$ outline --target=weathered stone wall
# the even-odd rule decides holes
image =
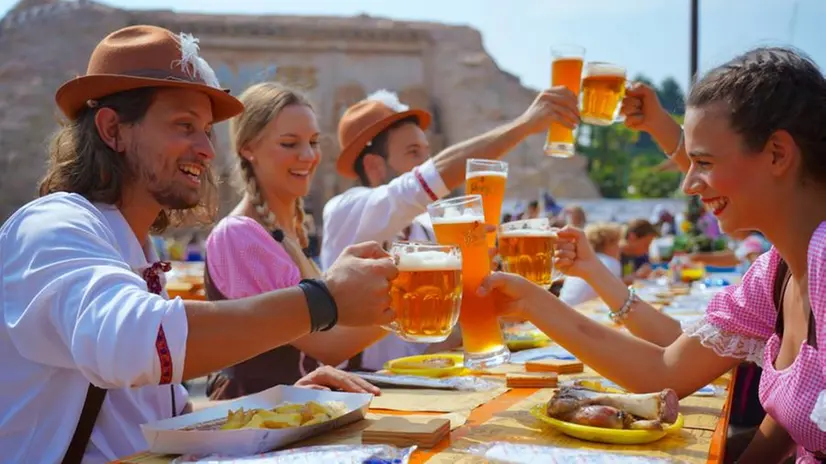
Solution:
[[[90,53],[103,36],[127,24],[128,13],[98,5],[73,2],[59,2],[10,13],[0,24],[0,222],[16,209],[35,196],[38,182],[44,173],[49,139],[56,128],[59,120],[54,98],[55,91],[66,80],[85,71]]]
[[[499,69],[483,48],[481,34],[472,28],[429,23],[391,21],[363,16],[348,18],[324,18],[179,14],[169,11],[129,12],[85,1],[25,0],[3,20],[0,30],[0,222],[16,208],[35,196],[37,183],[44,171],[48,136],[56,128],[55,89],[68,78],[84,72],[91,49],[108,33],[129,24],[149,23],[192,33],[201,39],[202,53],[213,66],[224,84],[238,94],[255,81],[274,79],[302,87],[314,101],[324,135],[324,160],[317,173],[308,205],[318,213],[329,198],[353,185],[335,174],[334,163],[338,150],[336,127],[344,108],[381,88],[398,92],[402,101],[414,107],[428,108],[436,118],[429,135],[435,151],[479,134],[521,114],[535,97],[536,91],[523,87],[517,78]],[[583,159],[557,160],[542,155],[543,134],[529,138],[505,158],[511,165],[508,197],[533,198],[542,187],[557,197],[596,198],[599,192],[586,176]],[[219,130],[220,158],[216,166],[224,179],[228,179],[236,158],[229,151],[225,123]],[[239,199],[234,189],[226,183],[222,188],[222,212],[226,212]]]

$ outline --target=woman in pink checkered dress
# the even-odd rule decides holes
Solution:
[[[826,452],[826,261],[826,79],[813,62],[795,51],[779,48],[761,48],[749,52],[711,71],[693,87],[688,98],[684,134],[660,105],[652,89],[638,85],[629,89],[623,109],[628,127],[649,132],[686,175],[683,188],[687,194],[700,196],[725,231],[760,230],[775,247],[757,259],[738,285],[727,288],[713,298],[704,318],[679,330],[678,324],[639,299],[595,260],[586,244],[570,241],[559,246],[556,263],[568,273],[586,279],[634,336],[596,323],[518,276],[497,273],[487,279],[480,292],[492,292],[502,313],[526,318],[602,375],[631,391],[654,391],[670,387],[685,397],[746,360],[763,365],[759,396],[767,415],[757,435],[739,462],[779,463],[796,451],[797,463],[823,462]],[[561,232],[562,241],[577,234]]]

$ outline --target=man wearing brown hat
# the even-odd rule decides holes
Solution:
[[[431,123],[431,115],[425,110],[408,108],[391,92],[381,90],[348,108],[340,120],[338,133],[341,151],[337,160],[337,171],[344,177],[359,180],[360,184],[333,198],[326,204],[323,213],[323,236],[321,258],[323,268],[329,267],[347,245],[367,240],[385,243],[397,238],[420,215],[424,214],[428,204],[444,196],[464,182],[466,162],[470,158],[500,159],[529,135],[546,131],[552,122],[557,121],[571,128],[578,122],[577,98],[564,87],[557,87],[540,93],[527,110],[516,119],[475,138],[448,147],[432,158],[425,131]],[[381,367],[382,359],[407,354],[392,334],[367,350],[361,360],[367,368]],[[411,234],[406,233],[400,238],[409,239]],[[421,223],[426,223],[426,216],[420,216]],[[373,360],[373,354],[379,354],[380,358]]]
[[[15,212],[0,229],[0,306],[3,316],[0,344],[2,394],[0,398],[0,448],[3,462],[106,462],[147,448],[139,425],[181,414],[187,407],[187,395],[179,383],[225,368],[303,336],[339,325],[371,325],[389,323],[394,315],[388,309],[388,280],[396,276],[395,266],[376,242],[350,247],[320,280],[302,281],[298,287],[234,301],[203,302],[166,299],[162,274],[170,264],[159,262],[149,240],[149,231],[159,231],[184,216],[201,213],[208,219],[213,196],[209,166],[215,155],[211,141],[212,125],[241,113],[242,104],[219,86],[213,71],[200,55],[196,38],[151,26],[131,26],[108,35],[93,51],[86,75],[70,80],[57,91],[56,102],[68,121],[52,141],[48,172],[40,187],[40,197]],[[352,380],[328,368],[326,383]]]

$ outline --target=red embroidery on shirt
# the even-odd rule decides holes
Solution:
[[[415,168],[413,172],[416,178],[420,184],[432,201],[438,200],[438,198],[427,183],[424,178],[421,174],[418,168]]]
[[[161,370],[160,380],[160,384],[168,384],[172,383],[173,373],[173,366],[170,352],[162,325],[159,328],[156,340],[156,349],[159,357]]]
[[[168,384],[172,382],[173,374],[173,366],[171,354],[168,345],[162,325],[159,328],[155,343],[161,367],[160,384]],[[148,290],[152,293],[160,295],[163,290],[160,279],[160,272],[168,272],[171,268],[170,262],[156,262],[144,270],[142,275],[147,284]]]

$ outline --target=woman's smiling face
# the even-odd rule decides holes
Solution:
[[[296,198],[306,196],[309,192],[312,178],[321,158],[320,141],[319,143],[320,132],[315,114],[311,108],[302,104],[292,104],[283,108],[266,126],[256,141],[244,150],[243,154],[247,159],[251,159],[257,180],[265,190]]]
[[[686,194],[699,196],[706,208],[714,214],[724,231],[731,232],[741,229],[752,229],[761,224],[772,214],[769,205],[773,203],[775,179],[767,165],[771,163],[771,153],[749,151],[742,136],[731,128],[726,103],[718,102],[702,107],[687,107],[685,119],[685,147],[692,164],[683,183],[683,189]]]

